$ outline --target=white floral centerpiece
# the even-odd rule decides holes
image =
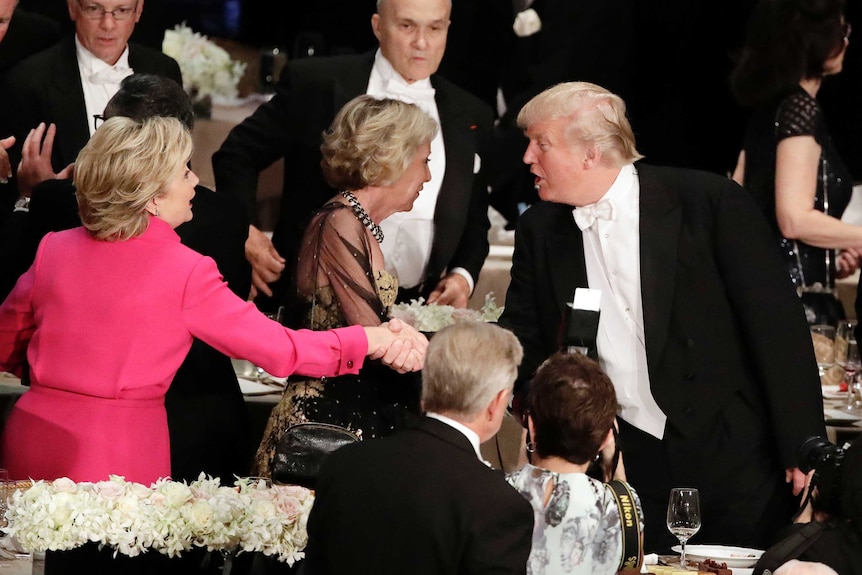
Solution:
[[[504,308],[496,305],[493,291],[485,295],[484,305],[480,310],[466,309],[459,309],[449,305],[429,304],[422,297],[412,300],[408,303],[394,304],[389,316],[404,321],[419,331],[430,333],[435,332],[458,321],[471,320],[491,322],[496,322],[502,313]]]
[[[163,53],[175,59],[179,64],[183,79],[184,88],[194,102],[207,101],[231,100],[236,98],[238,94],[237,86],[246,69],[246,64],[232,59],[227,51],[200,33],[194,32],[184,22],[165,32],[162,47]]]
[[[195,547],[205,547],[210,551],[260,552],[292,565],[304,556],[303,550],[307,542],[306,522],[314,500],[312,491],[298,486],[275,486],[267,488],[240,478],[233,487],[221,485],[219,480],[202,475],[190,484],[162,479],[148,487],[112,475],[109,480],[95,483],[76,483],[65,477],[51,482],[35,481],[29,489],[14,492],[7,512],[8,526],[4,530],[16,538],[24,550],[37,552],[70,550],[90,542],[113,548],[115,552],[134,557],[152,549],[173,558]]]

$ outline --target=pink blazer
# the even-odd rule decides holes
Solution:
[[[292,331],[264,317],[253,304],[236,297],[222,280],[214,261],[182,245],[176,233],[163,221],[154,217],[144,235],[127,241],[95,241],[82,227],[48,235],[41,243],[35,261],[0,308],[0,369],[20,373],[25,354],[31,368],[32,388],[17,401],[0,440],[0,463],[15,478],[53,479],[65,475],[77,481],[99,481],[113,473],[146,484],[170,474],[168,429],[163,403],[166,390],[196,336],[231,357],[245,358],[280,377],[295,373],[317,377],[359,372],[368,348],[363,328],[356,326],[326,332]]]

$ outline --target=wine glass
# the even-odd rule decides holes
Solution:
[[[848,395],[847,402],[843,409],[856,413],[862,411],[862,382],[858,381],[858,373],[862,367],[862,362],[856,338],[848,340],[846,355],[841,364],[845,371],[845,380],[848,385]]]
[[[9,479],[8,470],[0,468],[0,528],[4,528],[8,525],[8,521],[6,517],[6,513],[8,509],[9,487]]]
[[[847,319],[843,320],[839,320],[836,328],[835,345],[835,361],[840,364],[846,356],[847,350],[847,342],[856,339],[855,332],[857,324],[857,320],[853,319]]]
[[[686,559],[685,550],[687,541],[698,532],[701,526],[701,519],[698,490],[693,488],[672,488],[670,494],[667,515],[667,525],[669,530],[681,543],[681,553],[680,564],[682,569],[686,569]]]
[[[822,379],[826,372],[835,362],[835,341],[836,331],[834,326],[823,324],[809,326],[819,374]]]

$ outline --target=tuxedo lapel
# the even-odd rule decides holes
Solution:
[[[556,302],[562,318],[566,303],[572,302],[576,287],[588,287],[588,282],[584,257],[583,236],[573,219],[570,206],[559,204],[554,220],[548,227],[555,232],[546,236],[546,250],[548,255],[547,268],[553,286]]]
[[[677,193],[669,189],[656,179],[649,166],[637,165],[640,187],[640,255],[641,291],[648,365],[657,365],[667,338],[672,309],[675,285],[675,276],[682,211]]]
[[[56,142],[59,149],[54,151],[54,157],[61,163],[60,168],[75,161],[78,152],[89,139],[89,122],[93,118],[87,118],[86,109],[75,47],[74,36],[67,38],[60,47],[60,57],[54,61],[53,80],[49,85],[50,92],[46,96],[55,111],[55,117],[67,119],[63,127],[63,133],[58,133]]]
[[[435,230],[451,230],[454,226],[443,220],[462,219],[468,210],[474,169],[474,151],[478,149],[476,141],[478,127],[470,124],[470,120],[460,107],[450,91],[437,80],[436,76],[432,76],[431,81],[435,91],[435,100],[439,116],[444,145],[446,166],[436,204],[434,218]],[[452,254],[461,236],[443,233],[435,233],[433,238],[431,258],[427,269],[442,270],[449,264],[445,261],[436,261],[444,254]]]

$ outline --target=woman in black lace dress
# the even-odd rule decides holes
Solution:
[[[843,19],[843,0],[761,0],[752,14],[746,43],[731,78],[733,92],[740,103],[753,109],[733,179],[744,186],[756,199],[778,238],[792,280],[801,292],[834,291],[834,280],[854,273],[862,250],[862,227],[843,223],[840,219],[851,197],[853,183],[849,172],[835,151],[816,95],[825,77],[841,72],[851,28]],[[803,296],[809,323],[832,323],[844,313],[837,298],[817,299]],[[810,302],[828,302],[825,307]]]
[[[321,330],[350,325],[374,326],[386,322],[398,290],[397,278],[387,273],[380,245],[384,235],[378,224],[392,213],[410,210],[430,175],[428,164],[431,142],[437,131],[437,123],[415,105],[389,99],[380,100],[362,95],[348,102],[339,112],[324,137],[321,163],[324,175],[331,187],[343,190],[313,215],[306,229],[298,258],[297,275],[298,308],[303,312],[299,327]],[[377,362],[366,362],[359,375],[320,379],[291,377],[283,397],[272,413],[256,456],[257,474],[270,476],[272,461],[278,441],[289,426],[307,421],[331,423],[346,427],[365,438],[380,437],[405,426],[419,411],[420,380],[408,374],[401,375]]]

